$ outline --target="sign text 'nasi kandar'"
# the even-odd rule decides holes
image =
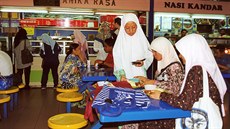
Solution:
[[[90,0],[91,1],[87,0],[62,0],[62,3],[65,4],[79,4],[83,5],[81,4],[87,5],[85,4],[89,5],[93,5],[91,4],[96,5],[111,6],[116,6],[116,4],[115,0],[92,0],[94,1]]]
[[[164,2],[164,7],[167,8],[176,8],[185,9],[189,9],[202,10],[200,11],[204,10],[217,11],[221,11],[223,10],[222,5],[207,4],[199,3],[191,3],[175,2]]]

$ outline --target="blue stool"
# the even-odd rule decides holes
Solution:
[[[64,92],[66,93],[61,93],[57,95],[56,99],[61,102],[66,102],[66,112],[69,113],[71,112],[71,102],[75,102],[80,101],[83,99],[83,95],[77,92]]]
[[[11,101],[10,100],[10,96],[8,95],[0,95],[0,104],[3,104],[3,118],[7,118],[8,115],[7,110],[7,102]]]
[[[13,86],[8,89],[4,90],[0,90],[0,95],[10,95],[11,100],[10,101],[10,107],[11,111],[15,108],[13,107],[17,105],[18,98],[18,94],[19,88],[15,86]]]

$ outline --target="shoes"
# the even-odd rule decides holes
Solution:
[[[54,86],[53,89],[56,90],[57,88],[57,86]]]
[[[27,90],[31,88],[30,86],[26,85],[24,89],[28,89]]]
[[[45,90],[47,88],[45,87],[41,87],[41,90]]]
[[[80,104],[77,102],[73,103],[71,103],[71,107],[76,107]]]

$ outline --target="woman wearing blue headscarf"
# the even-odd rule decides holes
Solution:
[[[42,89],[46,89],[47,85],[48,75],[51,68],[53,78],[54,86],[54,88],[56,88],[58,84],[58,67],[59,63],[58,54],[60,53],[61,49],[59,45],[47,34],[42,34],[41,38],[43,43],[41,48],[40,55],[41,56],[43,60],[42,61],[42,66],[43,70],[42,74],[41,87]]]

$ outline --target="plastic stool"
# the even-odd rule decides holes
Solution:
[[[14,105],[15,105],[16,107],[18,99],[18,94],[19,88],[15,86],[13,86],[8,89],[6,90],[0,90],[0,94],[9,94],[11,99],[10,102],[10,108],[12,112]]]
[[[84,115],[75,113],[63,113],[65,114],[60,114],[53,116],[48,119],[48,127],[54,129],[78,129],[83,127],[87,125],[89,123],[84,119]]]
[[[21,83],[22,84],[18,85],[18,88],[21,89],[25,87],[25,84]]]
[[[83,99],[83,95],[77,92],[67,92],[65,93],[61,93],[56,96],[56,99],[61,102],[66,102],[66,112],[69,113],[71,112],[71,102],[75,102],[80,101]]]
[[[7,113],[7,102],[11,101],[10,100],[10,96],[8,95],[0,95],[0,104],[3,104],[3,118],[7,118],[8,114]]]

